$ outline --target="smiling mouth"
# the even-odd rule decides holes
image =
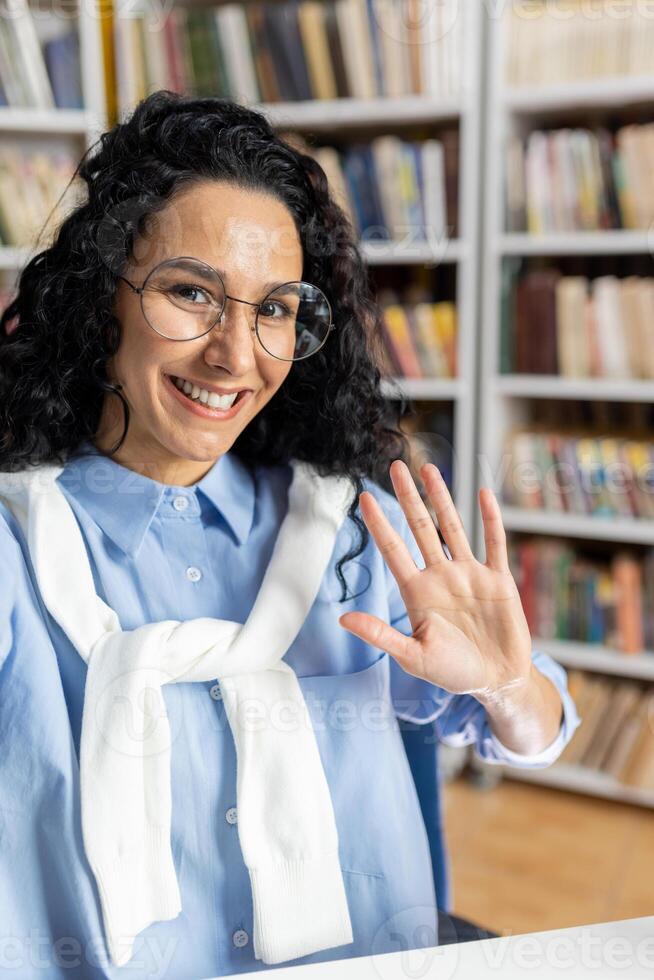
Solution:
[[[235,394],[222,395],[199,386],[185,379],[170,374],[168,376],[177,389],[190,401],[202,404],[206,407],[224,411],[228,410],[245,396],[249,389],[241,389]]]

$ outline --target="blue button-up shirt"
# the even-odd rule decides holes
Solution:
[[[120,969],[108,963],[95,880],[85,857],[81,829],[78,763],[86,665],[41,600],[23,534],[10,508],[0,501],[0,871],[0,973],[22,978],[127,977],[205,978],[268,968],[254,957],[251,888],[239,845],[235,749],[217,681],[165,685],[164,692],[172,736],[172,847],[183,909],[175,919],[150,925],[137,936],[132,960]],[[543,752],[528,757],[509,750],[493,735],[485,709],[471,695],[455,695],[402,671],[393,657],[368,645],[339,625],[338,616],[353,608],[373,613],[408,634],[411,626],[395,580],[371,536],[363,553],[343,566],[349,593],[363,593],[341,604],[335,564],[357,539],[358,531],[346,517],[312,609],[284,658],[297,674],[311,717],[330,790],[339,834],[339,852],[355,942],[292,960],[292,965],[391,951],[406,947],[437,945],[434,882],[426,833],[396,718],[437,722],[439,738],[452,744],[472,744],[478,755],[491,762],[525,766],[546,766],[558,756],[580,721],[567,687],[565,670],[544,653],[533,651],[534,664],[557,684],[563,703],[563,721],[557,739]],[[98,593],[116,612],[124,630],[158,620],[216,617],[244,623],[256,597],[286,510],[291,466],[248,468],[229,451],[194,486],[168,486],[138,474],[105,456],[72,457],[58,478],[80,524]],[[371,481],[364,481],[408,545],[420,568],[424,563],[397,499]]]

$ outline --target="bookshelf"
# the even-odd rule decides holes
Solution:
[[[255,107],[266,113],[271,122],[278,126],[283,125],[315,131],[333,130],[334,125],[352,127],[375,124],[390,127],[411,122],[445,122],[458,120],[461,112],[463,100],[458,97],[433,98],[429,96],[416,94],[405,96],[392,97],[317,99],[288,102],[256,102]]]
[[[433,97],[424,95],[364,99],[346,98],[255,104],[277,128],[297,131],[309,137],[333,133],[353,135],[401,132],[408,124],[421,124],[427,132],[445,123],[458,124],[460,141],[458,189],[459,237],[435,243],[362,241],[361,248],[367,265],[378,268],[413,265],[434,268],[450,264],[456,269],[457,349],[457,378],[396,378],[384,380],[382,389],[389,398],[403,397],[412,402],[446,402],[451,404],[453,413],[453,497],[469,536],[473,534],[474,476],[470,462],[474,451],[476,302],[479,268],[478,256],[480,169],[480,110],[482,75],[482,12],[478,5],[459,5],[458,14],[465,21],[460,27],[462,69],[460,91],[457,95]]]
[[[654,808],[654,792],[624,785],[608,775],[581,766],[556,763],[548,768],[539,770],[520,769],[513,767],[508,775],[517,780],[588,795],[597,796],[618,802],[634,804],[648,808]]]
[[[458,128],[460,163],[457,188],[458,236],[420,241],[420,236],[407,235],[400,241],[360,240],[361,252],[377,284],[389,273],[423,271],[435,281],[439,270],[446,270],[454,286],[457,315],[457,377],[388,378],[383,380],[383,390],[387,397],[420,404],[428,413],[431,406],[442,406],[452,419],[453,494],[464,524],[472,535],[473,509],[473,474],[469,464],[473,451],[476,302],[478,275],[480,109],[482,58],[482,17],[476,5],[457,5],[455,0],[448,0],[441,12],[430,11],[431,26],[424,28],[424,14],[417,35],[408,6],[401,16],[409,17],[407,38],[424,40],[426,29],[439,43],[454,25],[446,17],[455,13],[456,29],[443,43],[461,45],[461,57],[456,59],[460,84],[452,86],[446,57],[440,69],[423,68],[423,93],[361,96],[362,80],[348,62],[347,44],[344,49],[350,96],[314,99],[299,98],[276,101],[257,101],[247,94],[239,100],[264,114],[278,131],[296,133],[312,146],[364,143],[386,134],[421,139],[436,136],[446,128]],[[124,23],[117,32],[116,62],[124,68],[124,79],[118,78],[116,105],[119,119],[129,108],[147,73],[147,61],[135,67],[127,55],[130,32]],[[190,11],[214,9],[221,46],[231,30],[236,51],[243,39],[232,17],[230,28],[220,16],[222,4],[198,0],[181,0],[177,7],[174,30],[191,28]],[[337,20],[342,31],[341,14],[356,7],[365,20],[367,5],[359,0],[340,0]],[[148,16],[147,4],[129,5],[126,17]],[[381,3],[370,16],[382,17],[389,7]],[[399,24],[393,24],[391,43],[399,43]],[[252,15],[247,24],[252,39],[257,22]],[[367,56],[364,44],[355,59],[365,63]],[[385,45],[384,23],[376,28]],[[243,83],[244,72],[235,80],[237,86]],[[275,22],[266,21],[271,31]],[[400,16],[400,0],[395,5]],[[422,65],[428,64],[421,52]]]
[[[79,40],[80,74],[84,109],[48,108],[9,105],[0,107],[0,148],[9,145],[38,150],[68,149],[80,156],[95,141],[106,126],[104,76],[102,70],[102,52],[98,12],[101,0],[85,0],[77,5],[75,21]],[[11,279],[28,260],[32,253],[30,246],[0,246],[0,277],[6,285],[13,286]],[[39,20],[43,19],[43,11],[35,5],[32,9],[39,10]],[[53,8],[52,18],[58,14]]]
[[[392,96],[346,97],[269,102],[243,101],[265,114],[278,131],[295,131],[310,141],[327,143],[332,136],[341,141],[367,140],[381,134],[419,133],[419,138],[435,134],[447,126],[458,128],[460,169],[458,176],[458,236],[427,242],[408,235],[401,241],[360,241],[365,262],[379,279],[389,270],[448,270],[455,282],[457,318],[457,378],[384,378],[383,389],[388,398],[405,398],[426,407],[441,404],[452,413],[453,496],[469,534],[473,534],[473,474],[469,461],[473,455],[475,403],[474,396],[476,304],[478,285],[478,257],[480,114],[482,50],[481,12],[476,5],[467,5],[457,13],[462,65],[457,89],[439,94],[409,94]],[[85,110],[0,109],[0,142],[6,134],[28,139],[75,141],[80,148],[89,145],[110,120],[105,105],[116,105],[119,119],[128,108],[129,93],[138,90],[147,74],[131,63],[128,51],[134,16],[148,16],[148,5],[138,0],[134,5],[115,0],[115,21],[113,36],[117,69],[126,73],[114,92],[104,92],[104,79],[112,76],[103,69],[101,36],[93,4],[80,5],[79,27]],[[4,276],[19,268],[29,257],[29,248],[0,247],[0,275]],[[177,6],[186,10],[220,5],[200,0],[182,0]],[[153,46],[160,43],[162,26],[159,22],[159,38],[152,39]],[[95,0],[99,9],[106,10],[105,0]],[[443,32],[453,25],[440,25]]]
[[[525,373],[500,373],[501,314],[504,262],[519,259],[551,260],[628,257],[648,262],[654,254],[654,225],[643,229],[530,233],[508,231],[505,222],[505,149],[510,136],[526,137],[532,130],[578,126],[588,128],[607,119],[614,123],[631,112],[654,115],[654,73],[511,85],[507,81],[510,3],[506,4],[505,16],[485,18],[485,47],[487,54],[487,81],[483,139],[485,151],[482,287],[479,299],[480,341],[477,418],[477,487],[491,485],[500,493],[501,462],[505,436],[514,426],[530,421],[531,406],[540,402],[603,402],[654,404],[654,382],[640,378],[563,377]],[[654,522],[644,518],[608,517],[527,509],[500,503],[509,541],[519,533],[604,543],[609,552],[622,545],[654,545]],[[630,655],[601,645],[534,636],[533,644],[567,668],[654,683],[654,651]],[[505,777],[654,808],[654,792],[624,785],[606,773],[562,762],[545,769],[525,770],[503,766]],[[474,529],[478,555],[484,554],[483,528],[477,515]]]

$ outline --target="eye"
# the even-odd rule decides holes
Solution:
[[[172,295],[190,303],[193,305],[197,305],[196,301],[193,297],[199,294],[201,298],[198,302],[212,303],[214,299],[204,290],[198,286],[190,284],[184,284],[180,283],[175,285],[170,288]]]
[[[268,300],[262,303],[259,311],[260,315],[266,318],[276,318],[278,319],[293,316],[293,313],[289,307],[281,301],[275,300]],[[274,310],[278,310],[277,314],[275,314]]]

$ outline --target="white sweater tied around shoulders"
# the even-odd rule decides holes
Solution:
[[[283,659],[303,623],[317,593],[352,498],[352,484],[343,476],[320,477],[312,465],[294,460],[288,504],[260,590],[245,624],[206,616],[186,621],[166,620],[123,631],[116,612],[97,595],[81,529],[57,479],[64,467],[47,463],[19,473],[0,473],[0,493],[23,529],[43,602],[87,665],[80,747],[81,820],[85,852],[98,888],[107,946],[114,965],[121,966],[131,960],[136,935],[155,921],[175,919],[182,907],[171,847],[171,735],[162,688],[168,683],[219,680],[237,757],[238,836],[252,889],[255,957],[270,965],[354,941],[338,851],[338,835],[331,797],[306,703],[295,672]],[[275,704],[293,705],[296,725],[275,725]],[[259,709],[256,725],[248,724],[247,705],[255,699]]]

